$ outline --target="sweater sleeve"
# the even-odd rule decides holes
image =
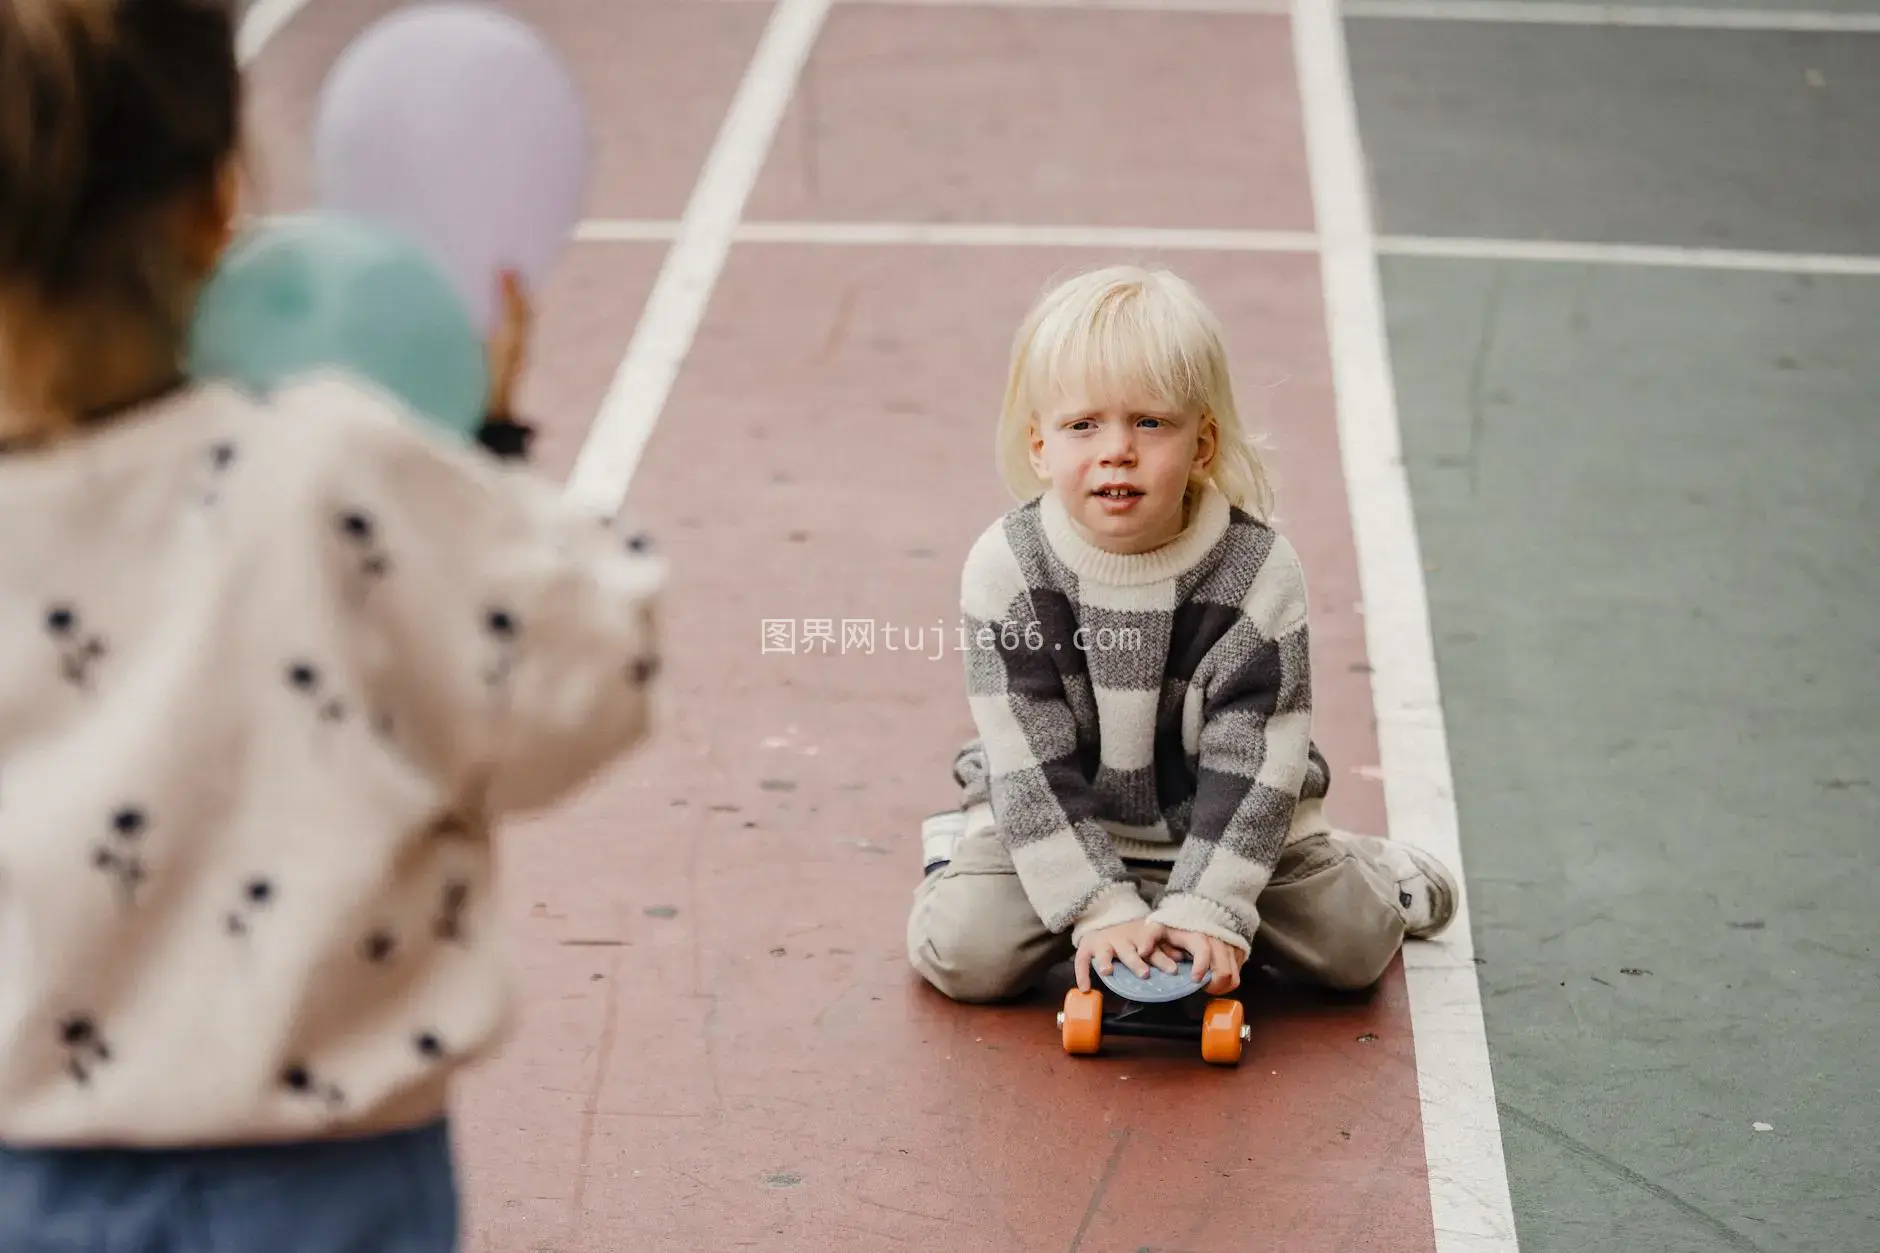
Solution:
[[[1239,619],[1216,646],[1218,663],[1202,703],[1198,777],[1191,824],[1155,914],[1156,920],[1170,927],[1212,935],[1249,953],[1260,921],[1255,902],[1267,884],[1291,826],[1312,763],[1310,667],[1306,585],[1296,553],[1284,539],[1278,537],[1241,604]]]
[[[1034,596],[1000,527],[993,527],[974,546],[963,571],[961,592],[966,678],[971,713],[984,749],[990,801],[997,826],[1032,907],[1054,933],[1071,929],[1074,942],[1090,931],[1149,915],[1098,815],[1095,792],[1079,760],[1076,723],[1055,656],[1071,645],[1073,625],[1038,609],[1048,598]]]
[[[356,672],[387,735],[404,756],[458,800],[491,817],[543,808],[562,799],[647,736],[658,657],[655,611],[664,579],[663,561],[646,553],[647,541],[608,520],[573,510],[547,481],[474,447],[454,445],[419,429],[410,417],[336,380],[302,387],[285,402],[289,421],[346,423],[345,461],[323,480],[333,539],[327,541]]]

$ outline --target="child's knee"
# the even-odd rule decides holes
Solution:
[[[916,970],[938,991],[952,1000],[969,1003],[997,1002],[1021,993],[1030,981],[1031,971],[1014,953],[967,934],[929,934],[910,942],[910,959]]]
[[[939,992],[959,1002],[984,1002],[1002,1000],[1021,993],[1050,958],[1060,938],[1048,931],[1032,910],[1014,876],[958,873],[952,869],[938,871],[917,893],[908,926],[908,951],[911,964]]]
[[[1372,988],[1383,976],[1402,945],[1383,934],[1373,934],[1370,943],[1349,943],[1309,952],[1298,963],[1314,981],[1329,989],[1340,991],[1362,991]]]
[[[1345,839],[1315,836],[1288,847],[1265,894],[1260,899],[1264,945],[1289,966],[1313,981],[1334,990],[1359,991],[1373,987],[1383,976],[1401,948],[1405,933],[1404,919],[1385,878]]]

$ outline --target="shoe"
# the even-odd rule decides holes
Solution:
[[[964,810],[954,809],[928,815],[921,823],[921,840],[924,875],[930,875],[950,862],[955,847],[966,830],[967,816]]]
[[[1364,837],[1377,849],[1379,861],[1396,882],[1397,904],[1404,917],[1407,934],[1418,939],[1434,938],[1449,926],[1456,913],[1458,888],[1455,878],[1443,864],[1427,852],[1401,841],[1374,837]]]

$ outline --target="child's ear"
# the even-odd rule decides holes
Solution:
[[[1035,419],[1028,425],[1028,447],[1030,464],[1035,474],[1041,479],[1048,481],[1047,467],[1043,458],[1044,440]]]
[[[241,164],[236,157],[231,156],[219,167],[215,187],[215,204],[214,208],[224,243],[233,236],[241,205]]]
[[[213,268],[234,236],[240,202],[239,164],[231,158],[221,165],[212,183],[202,196],[193,197],[185,209],[184,242],[191,263],[199,272],[206,273]]]
[[[1211,465],[1218,451],[1218,430],[1212,414],[1204,411],[1200,419],[1194,465],[1194,469],[1197,474],[1204,473]]]

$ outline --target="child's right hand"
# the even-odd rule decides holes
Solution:
[[[1145,920],[1135,920],[1090,932],[1084,936],[1075,953],[1075,969],[1078,989],[1090,991],[1092,965],[1103,974],[1112,973],[1114,960],[1120,960],[1138,977],[1148,977],[1149,961],[1156,953],[1163,929]]]

